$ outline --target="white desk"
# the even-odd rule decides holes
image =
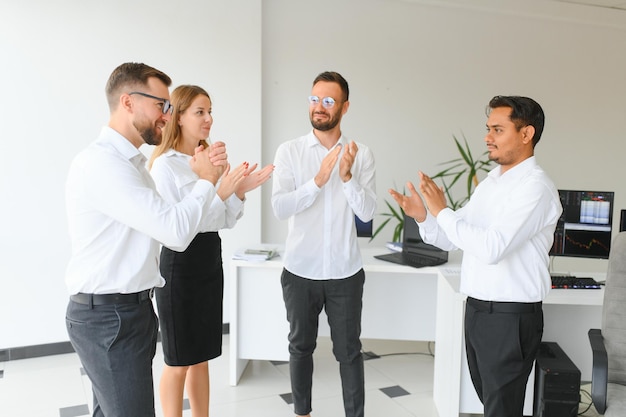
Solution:
[[[465,297],[459,293],[459,267],[462,254],[458,251],[450,253],[450,262],[439,267],[413,268],[377,260],[374,255],[387,252],[385,248],[367,248],[362,250],[366,276],[363,300],[362,337],[377,339],[435,341],[434,385],[433,396],[440,417],[458,417],[459,413],[482,413],[482,408],[470,380],[464,351],[463,324]],[[282,294],[280,279],[283,263],[279,259],[259,263],[231,260],[230,343],[230,385],[237,384],[249,360],[274,360],[287,361],[289,357],[287,337],[289,329]],[[544,341],[556,341],[581,371],[582,380],[591,380],[591,353],[587,337],[588,328],[600,328],[604,290],[552,290],[544,302]],[[533,381],[528,384],[525,412],[531,416]],[[320,335],[329,335],[323,312],[320,318]],[[595,274],[596,279],[604,279],[601,275]]]
[[[395,264],[375,259],[375,255],[389,252],[384,248],[364,248],[362,252],[366,276],[364,288],[361,338],[404,340],[435,341],[437,279],[440,270],[434,267],[416,268]],[[236,385],[249,360],[278,360],[285,361],[289,360],[287,336],[289,330],[282,294],[280,278],[283,267],[280,259],[258,263],[231,259],[230,342],[230,385]],[[324,313],[320,317],[320,335],[330,335]],[[460,260],[460,253],[451,257]]]
[[[458,417],[459,413],[473,413],[482,414],[483,408],[476,394],[470,379],[465,355],[463,329],[465,302],[465,296],[459,293],[460,275],[441,273],[438,279],[437,308],[437,323],[435,351],[433,396],[440,417]],[[600,328],[604,290],[575,290],[551,290],[544,302],[544,331],[543,340],[557,342],[581,371],[582,380],[591,380],[591,370],[592,358],[587,335],[589,328]],[[525,415],[532,415],[534,373],[529,376],[524,412]],[[603,279],[600,274],[594,274],[597,279]]]

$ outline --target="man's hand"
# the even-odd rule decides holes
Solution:
[[[348,182],[352,178],[351,169],[355,160],[358,148],[355,142],[351,141],[346,147],[341,159],[340,164],[339,175],[343,182]]]
[[[420,191],[425,200],[428,209],[432,215],[436,217],[440,211],[447,207],[447,201],[443,189],[436,184],[432,179],[420,171],[418,174],[420,178]]]
[[[338,145],[330,152],[329,152],[323,160],[319,171],[314,180],[317,186],[320,188],[327,183],[329,179],[333,169],[338,159],[338,157],[342,147]]]
[[[190,161],[190,165],[194,173],[195,173],[202,179],[210,181],[214,186],[222,174],[227,163],[225,150],[225,146],[221,146],[213,150],[213,156],[211,150],[212,146],[206,149],[202,146],[198,146],[195,150],[195,154]],[[216,160],[216,165],[211,161]]]
[[[389,192],[394,199],[406,214],[419,222],[425,221],[427,212],[425,205],[411,182],[407,182],[407,188],[409,189],[410,195],[404,195],[390,188]]]

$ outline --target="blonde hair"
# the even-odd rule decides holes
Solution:
[[[179,123],[180,117],[191,105],[197,96],[203,95],[210,99],[209,94],[201,87],[193,85],[180,85],[171,93],[171,103],[173,107],[172,117],[165,127],[161,143],[154,149],[148,165],[150,170],[155,159],[166,152],[170,149],[179,150],[183,140],[181,127]],[[198,143],[206,148],[209,146],[205,140],[202,140]]]

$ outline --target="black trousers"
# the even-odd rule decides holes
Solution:
[[[543,333],[543,314],[541,303],[491,303],[468,298],[465,313],[465,337],[468,365],[472,381],[479,398],[483,404],[485,417],[522,417],[527,380],[533,366]]]
[[[308,279],[297,276],[284,269],[281,278],[283,293],[290,329],[289,335],[290,371],[294,411],[298,415],[308,415],[312,409],[311,399],[313,368],[313,354],[316,344],[320,311],[324,308],[328,318],[333,346],[333,353],[339,365],[345,413],[346,417],[364,417],[364,366],[360,343],[362,299],[365,275],[362,269],[353,276],[343,279],[317,280]]]

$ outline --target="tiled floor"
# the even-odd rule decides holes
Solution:
[[[82,374],[80,362],[74,353],[29,359],[0,362],[0,417],[65,417],[88,416],[91,408],[91,386],[87,377]],[[363,340],[363,349],[381,357],[365,360],[366,416],[371,417],[438,417],[432,398],[433,358],[430,353],[433,349],[432,343],[371,340]],[[228,336],[224,337],[224,355],[210,362],[211,382],[211,417],[229,417],[253,415],[259,417],[293,417],[293,410],[290,404],[290,388],[288,372],[288,364],[263,361],[251,361],[237,387],[231,387],[228,383]],[[320,338],[315,356],[315,366],[313,400],[313,417],[342,417],[343,411],[338,366],[332,355],[330,341],[326,338]],[[155,387],[160,377],[163,360],[159,344],[154,362]],[[156,389],[156,416],[162,416]],[[186,417],[192,416],[189,409],[182,414]],[[596,416],[591,411],[584,416]]]

